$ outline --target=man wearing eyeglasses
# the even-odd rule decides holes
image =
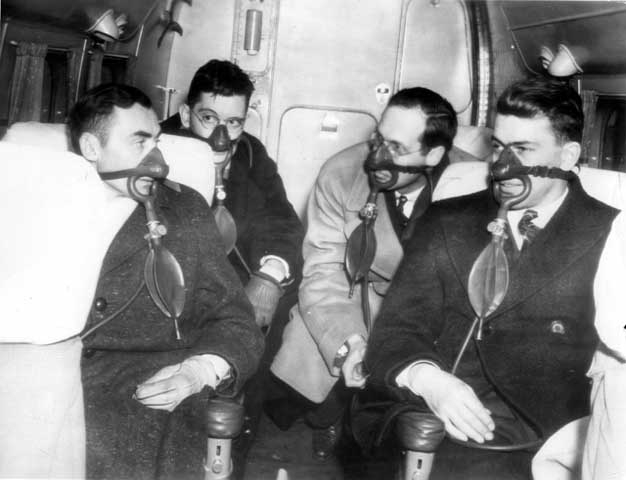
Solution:
[[[269,364],[279,346],[283,329],[288,320],[290,308],[297,302],[297,287],[301,274],[301,246],[304,233],[303,228],[287,196],[275,162],[269,157],[263,144],[255,137],[244,131],[247,110],[254,86],[246,73],[229,61],[211,60],[197,71],[191,82],[186,102],[179,108],[179,114],[172,116],[161,124],[164,133],[191,136],[207,141],[213,150],[215,163],[224,162],[224,205],[233,217],[237,232],[235,247],[228,258],[245,286],[246,293],[254,308],[256,321],[261,328],[272,326],[266,337],[266,350],[253,384],[247,388],[248,415],[258,419],[261,403],[268,384]]]
[[[364,306],[374,320],[392,277],[403,255],[402,241],[417,227],[419,218],[434,200],[481,190],[486,187],[486,166],[479,162],[461,162],[450,166],[449,154],[452,148],[456,157],[463,155],[451,145],[458,129],[456,113],[450,103],[438,94],[425,88],[409,88],[397,92],[390,100],[370,141],[353,146],[330,158],[322,168],[309,201],[308,212],[308,228],[303,247],[305,261],[299,295],[299,306],[292,310],[292,319],[285,330],[282,346],[272,366],[274,373],[311,401],[323,404],[307,417],[314,428],[314,456],[321,457],[329,456],[334,434],[333,425],[341,415],[347,390],[335,382],[342,376],[346,387],[363,387],[366,380],[361,368],[368,336],[364,319]],[[373,186],[381,190],[377,197],[377,215],[373,226],[378,246],[368,274],[368,302],[362,303],[362,290],[358,285],[350,296],[350,284],[344,265],[349,236],[362,224],[361,212]]]

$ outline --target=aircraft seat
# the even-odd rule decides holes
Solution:
[[[564,472],[562,478],[569,478],[570,471],[563,468],[563,465],[570,466],[580,460],[576,456],[580,454],[580,447],[586,431],[587,416],[564,426],[546,441],[544,448],[540,450],[533,463],[533,473],[541,472],[540,478],[557,478],[556,472]],[[405,479],[416,478],[423,478],[427,480],[430,473],[433,452],[436,448],[424,448],[417,440],[431,442],[438,436],[436,430],[431,423],[421,424],[422,418],[418,415],[413,417],[406,416],[400,418],[399,429],[396,433],[399,442],[405,452],[403,470]],[[582,185],[586,192],[593,197],[619,210],[626,208],[626,173],[592,168],[583,166],[579,168],[578,175]],[[430,421],[437,421],[433,416]],[[410,439],[406,432],[410,432]]]
[[[492,129],[485,127],[459,125],[453,143],[453,147],[449,155],[451,163],[463,161],[474,161],[479,160],[484,161],[488,161],[492,152]]]
[[[91,305],[102,260],[111,241],[126,217],[121,214],[104,223],[99,213],[109,211],[103,185],[95,170],[81,157],[70,152],[65,124],[25,122],[12,125],[0,142],[0,158],[8,167],[17,162],[9,171],[13,179],[1,191],[6,223],[12,226],[14,235],[0,236],[0,259],[5,279],[1,297],[15,321],[0,333],[0,342],[29,342],[45,344],[60,341],[80,333]],[[213,194],[215,177],[211,148],[205,143],[194,139],[163,134],[158,145],[171,170],[168,178],[196,189],[210,204]],[[233,466],[230,460],[230,441],[239,434],[243,417],[243,408],[240,400],[214,400],[207,405],[207,427],[214,436],[207,439],[206,480],[226,479]],[[80,384],[79,364],[75,362],[71,385],[60,385],[58,398],[70,397],[73,387]],[[83,415],[72,415],[74,432],[84,431]],[[44,414],[32,418],[47,418],[52,426],[67,420],[68,413],[51,419]],[[42,334],[35,321],[42,318],[51,326]],[[27,432],[37,430],[37,422],[22,422]],[[81,219],[86,228],[76,228],[76,218]],[[21,199],[19,208],[15,208],[16,199]],[[77,469],[85,462],[77,460]],[[23,258],[29,259],[27,268]],[[84,453],[79,446],[71,445]]]

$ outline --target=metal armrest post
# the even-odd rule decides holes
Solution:
[[[404,459],[401,480],[428,480],[433,464],[435,452],[445,434],[444,426],[440,419],[433,414],[413,411],[409,411],[398,415],[396,427],[396,434],[399,444],[403,451]]]
[[[244,406],[233,400],[214,398],[209,400],[207,412],[207,428],[208,432],[207,447],[207,454],[204,466],[205,470],[204,480],[230,480],[233,470],[233,464],[231,456],[232,439],[238,436],[242,428],[244,416]]]

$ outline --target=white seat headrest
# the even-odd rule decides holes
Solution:
[[[477,159],[487,161],[492,153],[492,129],[485,127],[459,125],[453,143],[455,147],[468,153]]]
[[[31,121],[29,122],[19,122],[12,124],[1,141],[52,149],[58,151],[65,151],[70,150],[69,145],[69,137],[66,130],[67,124],[44,123]]]
[[[159,147],[163,154],[165,160],[170,167],[169,179],[188,186],[196,190],[211,204],[213,197],[215,177],[212,151],[207,143],[191,138],[163,134],[160,138]],[[69,151],[69,142],[66,124],[51,124],[36,122],[17,122],[9,128],[2,141],[25,145],[30,145],[56,151]]]
[[[609,205],[615,208],[622,209],[626,209],[626,174],[621,172],[585,167],[580,168],[579,176],[582,186],[588,194]]]

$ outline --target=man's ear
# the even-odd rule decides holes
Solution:
[[[88,132],[85,132],[80,135],[79,142],[80,152],[84,158],[86,158],[88,161],[95,162],[100,158],[100,153],[102,147],[98,138],[92,133]]]
[[[581,146],[579,142],[575,142],[571,141],[564,144],[561,149],[560,160],[560,169],[567,171],[572,170],[578,162],[581,154]]]
[[[191,116],[190,107],[185,103],[184,103],[179,106],[179,113],[181,121],[182,126],[187,129],[190,129],[190,114]]]
[[[426,165],[432,167],[437,166],[445,154],[445,150],[443,146],[438,146],[431,149],[428,153],[426,157]]]

